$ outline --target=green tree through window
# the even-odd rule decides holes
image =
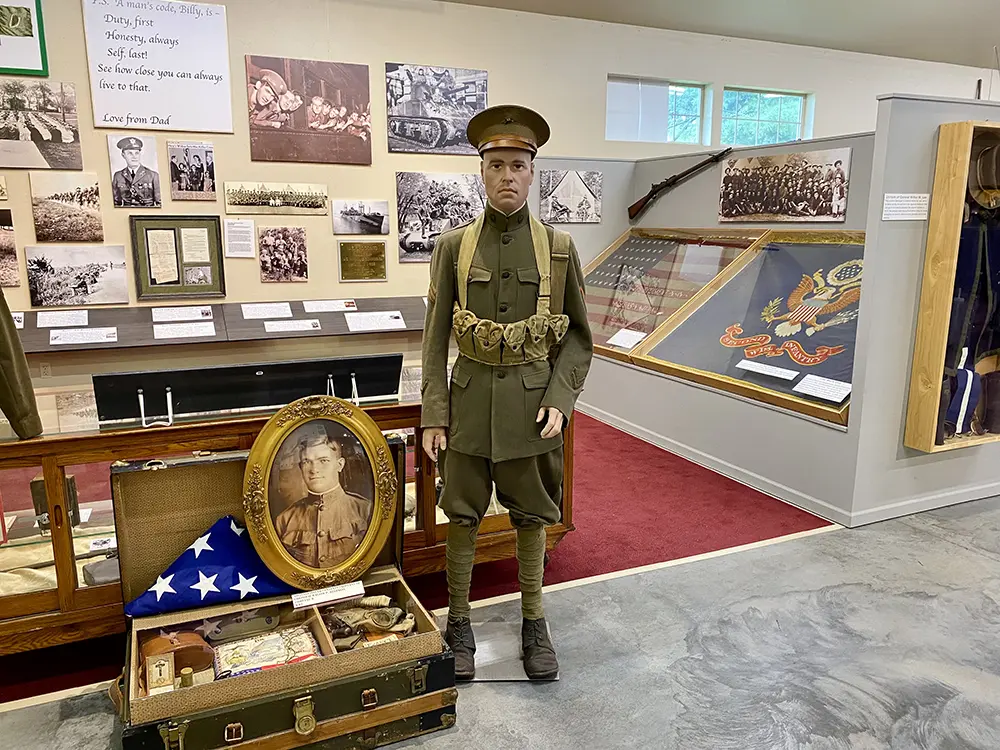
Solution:
[[[725,145],[744,146],[765,145],[793,141],[802,137],[805,96],[773,92],[727,89],[723,92],[721,143]]]

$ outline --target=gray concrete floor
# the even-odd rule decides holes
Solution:
[[[553,683],[479,683],[461,686],[456,727],[394,746],[437,750],[659,748],[682,750],[997,750],[1000,746],[1000,498],[851,530],[839,530],[770,546],[545,594],[547,615],[561,661],[561,679]],[[19,748],[114,748],[113,720],[97,695],[0,714],[0,737],[17,737]],[[476,612],[477,618],[519,620],[517,601]]]

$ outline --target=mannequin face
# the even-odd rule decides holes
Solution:
[[[500,148],[487,150],[484,154],[481,167],[484,184],[488,199],[495,208],[508,214],[520,208],[527,199],[529,189],[534,177],[534,166],[530,152],[521,149]]]

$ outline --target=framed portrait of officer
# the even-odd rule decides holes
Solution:
[[[150,136],[136,136],[108,135],[109,154],[112,174],[112,197],[113,205],[118,208],[160,208],[162,204],[156,137]]]
[[[265,563],[279,577],[298,588],[309,589],[353,581],[374,562],[392,529],[396,500],[397,478],[386,440],[372,418],[351,403],[331,396],[314,396],[298,400],[278,411],[261,431],[249,454],[244,486],[244,509],[250,536]]]

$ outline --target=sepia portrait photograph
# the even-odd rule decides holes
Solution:
[[[285,282],[308,282],[308,260],[305,227],[258,227],[259,262],[262,282],[266,283]]]
[[[76,92],[74,84],[49,81],[28,81],[4,78],[0,80],[0,168],[83,170],[83,163],[79,133]]]
[[[8,192],[5,177],[0,176],[0,201],[4,201],[8,200]]]
[[[368,165],[372,163],[369,70],[367,65],[248,55],[246,59],[251,156],[252,161],[270,161]]]
[[[396,176],[399,244],[399,262],[429,262],[438,236],[446,231],[471,221],[484,209],[486,202],[485,188],[480,174],[435,174],[412,172],[398,172]]]
[[[332,420],[317,418],[300,425],[288,434],[277,449],[268,478],[269,511],[279,543],[290,556],[304,565],[317,569],[332,568],[344,562],[358,549],[368,532],[375,501],[375,482],[370,460],[359,437],[343,425]]]
[[[127,304],[129,299],[124,245],[103,245],[55,246],[25,246],[28,283],[31,303],[35,307],[68,306],[100,304]]]
[[[389,233],[389,201],[334,200],[332,204],[333,228],[334,234],[353,235],[384,235]]]
[[[30,180],[36,242],[104,242],[104,231],[101,213],[100,194],[97,174],[88,172],[31,172]]]
[[[162,204],[157,148],[157,140],[155,136],[133,136],[108,135],[109,156],[112,174],[112,201],[114,206],[120,208],[159,208]]]
[[[553,223],[600,223],[602,219],[602,198],[603,174],[598,171],[552,170],[540,170],[539,175],[540,197],[540,217],[542,221]]]
[[[728,159],[723,164],[720,193],[719,222],[751,221],[772,222],[845,222],[850,171],[851,148],[829,150]]]
[[[11,209],[0,209],[0,287],[20,287],[20,278],[15,241],[15,235]]]
[[[214,146],[209,142],[197,142],[167,141],[167,150],[169,163],[171,198],[175,200],[216,200],[217,195],[215,179]]]
[[[322,184],[245,182],[225,182],[226,212],[238,214],[276,214],[325,215],[329,208],[327,186]]]
[[[391,63],[386,63],[386,81],[388,144],[389,152],[400,152],[442,154],[476,154],[476,150],[467,140],[466,131],[470,118],[487,108],[487,71],[483,70]]]

